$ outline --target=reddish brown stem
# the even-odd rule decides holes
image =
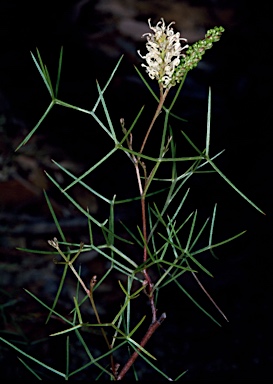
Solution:
[[[166,89],[164,93],[162,84],[160,84],[160,98],[159,103],[156,110],[155,114],[152,120],[145,136],[140,150],[139,153],[141,154],[143,151],[147,140],[153,126],[162,109],[164,102],[169,91],[169,89]]]
[[[140,343],[141,348],[142,346],[143,348],[156,330],[162,323],[166,317],[166,313],[163,313],[158,320],[157,320],[153,323],[151,325],[143,338]],[[140,349],[138,349],[138,350],[134,352],[121,371],[117,378],[117,380],[121,380],[125,375],[130,368],[132,366],[139,354]]]

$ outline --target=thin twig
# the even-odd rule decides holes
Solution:
[[[98,324],[102,324],[96,307],[93,296],[93,290],[95,285],[97,281],[97,277],[98,276],[94,275],[91,280],[90,283],[90,291],[89,298],[97,320]],[[113,354],[110,354],[111,368],[112,371],[115,377],[116,377],[116,367],[114,361]],[[106,334],[103,328],[104,327],[101,327],[101,331],[103,336],[105,340],[109,350],[113,349],[109,342]]]
[[[192,270],[191,272],[192,274],[196,280],[198,284],[207,296],[209,299],[214,305],[217,309],[227,322],[229,322],[229,321],[226,316],[209,294],[199,280],[196,275]]]

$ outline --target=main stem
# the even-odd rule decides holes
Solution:
[[[147,249],[148,237],[147,230],[146,207],[146,199],[147,187],[148,178],[145,171],[144,180],[143,185],[140,176],[139,165],[142,165],[143,169],[146,169],[144,163],[142,163],[139,156],[137,160],[135,157],[134,161],[136,172],[139,188],[141,199],[142,226],[142,230],[144,243],[143,252],[143,261],[145,265],[147,258]],[[160,91],[160,97],[158,105],[149,127],[142,143],[139,153],[141,154],[143,151],[151,131],[157,118],[161,112],[164,102],[169,91],[169,89],[164,90],[162,83],[159,85]],[[146,293],[149,298],[152,312],[152,324],[156,322],[157,319],[156,314],[156,309],[154,301],[153,288],[153,284],[151,280],[150,276],[146,267],[145,266],[143,273],[147,287]]]
[[[143,141],[141,148],[139,152],[141,154],[143,151],[146,144],[146,143],[154,124],[162,109],[164,102],[169,91],[169,88],[164,91],[162,84],[160,84],[160,100],[153,118],[148,129]]]
[[[146,207],[146,197],[148,186],[149,177],[147,177],[146,168],[145,164],[141,160],[140,156],[137,158],[133,155],[132,157],[135,167],[141,200],[142,229],[144,246],[143,247],[143,258],[144,266],[143,272],[144,278],[144,282],[146,286],[146,293],[149,298],[152,312],[152,322],[148,330],[144,336],[140,343],[143,348],[147,342],[155,331],[161,324],[166,317],[166,314],[164,313],[157,319],[156,313],[156,309],[154,301],[153,284],[147,269],[145,265],[147,261],[147,256],[148,250],[147,246],[148,240],[147,230]],[[153,118],[145,136],[139,152],[141,154],[143,151],[152,128],[162,109],[165,100],[168,93],[169,89],[166,89],[164,93],[162,84],[160,84],[160,100]],[[139,349],[134,352],[121,371],[116,380],[121,380],[133,364],[139,355],[140,349]],[[142,180],[140,174],[140,164],[144,171],[144,183]],[[131,148],[131,143],[129,145]]]
[[[141,341],[139,346],[144,347],[157,328],[160,326],[166,317],[167,316],[164,312],[156,322],[152,323],[149,328],[142,340]],[[132,355],[121,371],[117,378],[117,380],[121,380],[123,378],[130,368],[135,361],[139,354],[140,349],[137,349]]]

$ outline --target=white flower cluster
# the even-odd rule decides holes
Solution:
[[[141,55],[139,51],[138,52],[141,57],[146,60],[147,65],[145,64],[140,64],[145,67],[150,78],[158,80],[159,83],[162,83],[164,88],[168,88],[173,85],[172,78],[176,67],[179,65],[182,54],[182,50],[189,48],[187,44],[182,47],[180,41],[182,40],[186,42],[188,41],[184,38],[180,38],[180,32],[175,33],[171,25],[175,23],[172,22],[166,27],[164,19],[162,17],[155,27],[151,27],[151,19],[148,20],[149,27],[154,33],[146,33],[142,36],[147,36],[147,40],[146,47],[149,52],[145,55]]]

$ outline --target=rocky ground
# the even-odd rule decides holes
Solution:
[[[215,277],[213,281],[204,279],[207,288],[229,319],[229,324],[217,317],[224,327],[219,328],[204,316],[183,296],[177,298],[175,288],[168,288],[158,305],[168,316],[157,337],[151,340],[151,348],[158,357],[158,366],[174,379],[182,370],[189,370],[183,380],[259,380],[272,378],[271,368],[273,361],[271,328],[272,320],[271,277],[272,190],[270,180],[272,131],[271,116],[271,63],[268,52],[273,34],[270,4],[255,6],[243,1],[160,1],[112,0],[52,2],[47,0],[46,10],[38,3],[14,1],[1,1],[0,102],[0,243],[1,336],[22,345],[49,365],[63,366],[59,356],[63,355],[61,343],[51,339],[37,345],[31,342],[45,338],[61,326],[55,318],[45,327],[46,312],[24,292],[25,287],[51,304],[62,272],[52,261],[52,256],[18,252],[17,247],[50,251],[46,241],[56,235],[56,229],[45,200],[43,189],[47,191],[69,242],[88,242],[87,221],[52,185],[45,175],[44,169],[64,185],[69,181],[50,159],[57,161],[73,173],[80,175],[101,157],[101,152],[109,145],[100,129],[86,116],[58,108],[49,115],[27,145],[17,152],[13,150],[35,125],[49,104],[49,98],[29,53],[38,47],[51,72],[56,70],[60,46],[64,45],[64,59],[59,98],[85,108],[92,108],[97,96],[95,78],[103,85],[122,54],[123,59],[106,97],[113,120],[117,125],[121,116],[131,121],[142,105],[146,105],[144,118],[148,120],[154,105],[134,69],[134,65],[141,66],[136,50],[144,51],[146,45],[140,35],[148,31],[146,19],[151,18],[155,24],[163,16],[168,22],[175,20],[177,29],[192,43],[203,37],[206,30],[216,25],[222,25],[226,30],[222,39],[188,77],[175,111],[188,119],[188,131],[199,144],[204,138],[208,86],[212,86],[213,104],[212,131],[212,151],[227,150],[218,164],[226,175],[267,213],[267,218],[255,211],[219,180],[208,183],[202,178],[195,179],[192,186],[192,209],[198,208],[202,218],[210,215],[216,200],[219,211],[217,237],[227,237],[248,228],[248,233],[241,239],[219,251],[219,261],[207,261]],[[103,193],[122,195],[125,185],[132,194],[136,187],[129,164],[125,165],[124,158],[117,158],[107,179],[101,171],[86,179]],[[15,352],[1,345],[0,354],[1,373],[4,377],[29,378],[27,371],[18,361]],[[119,305],[121,298],[114,287],[120,275],[116,274],[98,292],[99,308],[102,314],[110,313],[114,302]],[[77,186],[71,193],[76,201],[99,218],[105,215],[104,208],[96,197]],[[102,276],[108,266],[95,254],[91,253],[82,257],[81,262],[86,279],[92,272]],[[69,275],[60,304],[62,310],[67,311],[76,286],[73,277]],[[139,222],[134,210],[119,209],[116,217],[133,225]],[[185,280],[185,284],[214,315],[218,316],[191,280]],[[75,345],[72,355],[75,366],[85,360]],[[144,364],[141,368],[141,379],[153,379],[153,373]],[[94,373],[86,371],[86,375],[79,375],[77,379],[85,379]]]

